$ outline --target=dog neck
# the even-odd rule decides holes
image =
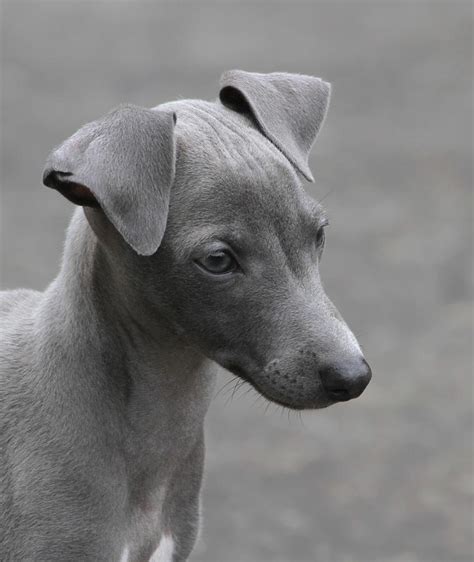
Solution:
[[[163,319],[151,318],[142,312],[139,297],[114,269],[80,209],[75,214],[70,225],[60,273],[46,292],[47,305],[57,336],[68,334],[67,348],[78,371],[74,376],[84,377],[92,392],[107,393],[100,408],[107,402],[114,404],[114,415],[124,419],[126,428],[125,451],[141,471],[149,464],[155,466],[164,453],[170,458],[169,448],[178,446],[180,439],[185,439],[202,430],[202,423],[211,398],[217,365],[188,344]],[[149,450],[141,458],[139,450]]]

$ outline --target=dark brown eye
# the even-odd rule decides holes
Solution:
[[[208,272],[215,275],[222,275],[234,271],[237,267],[237,263],[233,257],[228,251],[220,250],[209,254],[205,257],[196,261],[198,265]]]
[[[318,230],[316,236],[316,243],[317,247],[322,247],[324,243],[325,239],[325,226],[321,226]]]

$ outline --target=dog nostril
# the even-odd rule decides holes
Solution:
[[[326,388],[326,392],[330,398],[336,401],[345,401],[350,400],[351,396],[348,390],[343,388]]]
[[[371,378],[371,370],[364,358],[357,358],[344,361],[336,362],[330,366],[320,370],[320,378],[323,386],[329,399],[336,401],[346,401],[359,396],[364,390],[368,384]]]

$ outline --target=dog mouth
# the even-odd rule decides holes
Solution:
[[[324,392],[319,391],[315,394],[304,397],[300,395],[297,399],[293,399],[285,397],[280,389],[264,389],[262,385],[258,382],[258,372],[249,376],[247,371],[239,365],[235,363],[230,363],[224,367],[232,373],[249,384],[262,396],[266,399],[283,407],[292,410],[296,410],[319,409],[327,407],[333,403],[327,399]]]
[[[239,365],[235,363],[229,363],[231,364],[224,365],[225,369],[229,371],[233,374],[244,380],[249,383],[252,384],[250,377],[248,377],[245,370]]]

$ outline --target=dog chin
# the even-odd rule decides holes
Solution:
[[[331,405],[335,402],[328,401],[325,397],[322,396],[318,398],[306,401],[292,401],[290,397],[288,400],[274,397],[257,389],[259,393],[263,396],[268,400],[288,409],[301,411],[302,410],[310,410],[323,409]]]
[[[331,402],[322,396],[320,399],[313,400],[306,402],[285,402],[281,400],[274,398],[269,397],[264,395],[266,399],[280,405],[291,410],[321,410],[326,407],[331,406],[336,402]]]

